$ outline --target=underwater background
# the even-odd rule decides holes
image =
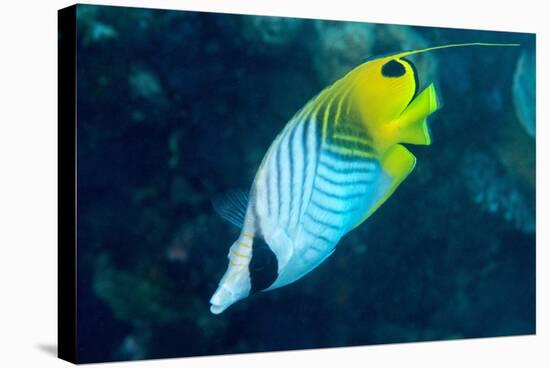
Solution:
[[[284,350],[529,334],[535,333],[535,35],[527,34],[301,19],[77,5],[77,176],[78,182],[77,361],[90,362]],[[442,50],[409,57],[418,71],[421,89],[435,81],[444,106],[430,118],[433,143],[430,147],[408,146],[418,159],[415,170],[390,198],[370,219],[343,238],[332,256],[310,274],[289,286],[242,300],[217,317],[209,312],[209,300],[227,266],[227,251],[240,230],[216,215],[210,200],[232,189],[248,189],[267,148],[292,115],[318,92],[370,56],[451,43],[473,42],[521,43],[521,47],[507,48],[472,47]]]

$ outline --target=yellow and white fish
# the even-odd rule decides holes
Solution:
[[[430,145],[431,139],[426,118],[440,107],[433,83],[417,95],[418,77],[412,63],[404,58],[410,55],[443,48],[461,46],[498,46],[498,44],[470,43],[439,46],[426,49],[403,52],[366,61],[311,99],[287,124],[271,145],[258,170],[248,196],[236,194],[217,204],[218,211],[228,220],[242,227],[240,235],[228,250],[229,265],[216,291],[210,300],[212,313],[219,314],[231,305],[257,291],[272,290],[296,281],[315,268],[331,255],[341,238],[368,218],[388,199],[398,186],[413,170],[417,158],[401,144]]]

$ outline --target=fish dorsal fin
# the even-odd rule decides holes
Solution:
[[[221,217],[239,228],[243,227],[245,217],[248,204],[248,195],[246,191],[242,190],[232,190],[215,197],[212,201],[213,206],[216,211]]]

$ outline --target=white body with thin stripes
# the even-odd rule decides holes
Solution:
[[[217,315],[235,302],[248,296],[251,291],[249,265],[253,255],[252,250],[255,237],[261,236],[276,256],[278,271],[277,279],[265,290],[271,290],[294,282],[315,268],[331,255],[342,237],[361,222],[380,201],[392,184],[392,179],[382,169],[379,156],[369,146],[369,135],[353,107],[345,84],[337,82],[313,99],[291,119],[269,148],[257,173],[251,189],[242,231],[237,241],[232,245],[228,254],[229,262],[228,268],[211,300],[211,311]]]
[[[211,311],[217,315],[235,302],[248,296],[252,290],[249,270],[254,238],[261,236],[276,256],[278,267],[278,277],[266,290],[271,290],[294,282],[315,268],[332,254],[342,236],[359,224],[387,192],[393,180],[382,169],[379,159],[375,153],[365,154],[368,149],[368,135],[346,100],[347,94],[336,84],[321,93],[295,115],[271,145],[262,162],[252,186],[241,235],[230,248],[228,268],[211,300]],[[350,145],[358,145],[362,149],[350,149]]]
[[[358,224],[385,193],[392,180],[382,171],[379,160],[352,155],[343,155],[331,146],[330,137],[323,137],[322,130],[323,125],[318,116],[319,110],[314,110],[307,114],[298,114],[273,143],[254,182],[253,191],[248,211],[251,216],[256,216],[255,225],[278,258],[279,276],[269,290],[286,285],[300,278],[315,268],[331,254],[341,238]]]

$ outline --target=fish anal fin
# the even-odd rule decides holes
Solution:
[[[246,191],[242,190],[232,190],[215,197],[212,201],[213,206],[217,213],[224,219],[241,229],[243,226],[248,204],[248,195]]]
[[[388,149],[388,150],[381,159],[381,165],[383,170],[399,184],[402,181],[412,172],[416,163],[416,157],[406,148],[403,145],[397,144]]]
[[[397,188],[414,169],[416,162],[416,157],[406,148],[403,145],[395,144],[386,151],[381,160],[382,174],[383,179],[380,185],[382,186],[383,192],[377,194],[378,199],[361,219],[354,227],[358,226],[374,213],[395,191]]]

